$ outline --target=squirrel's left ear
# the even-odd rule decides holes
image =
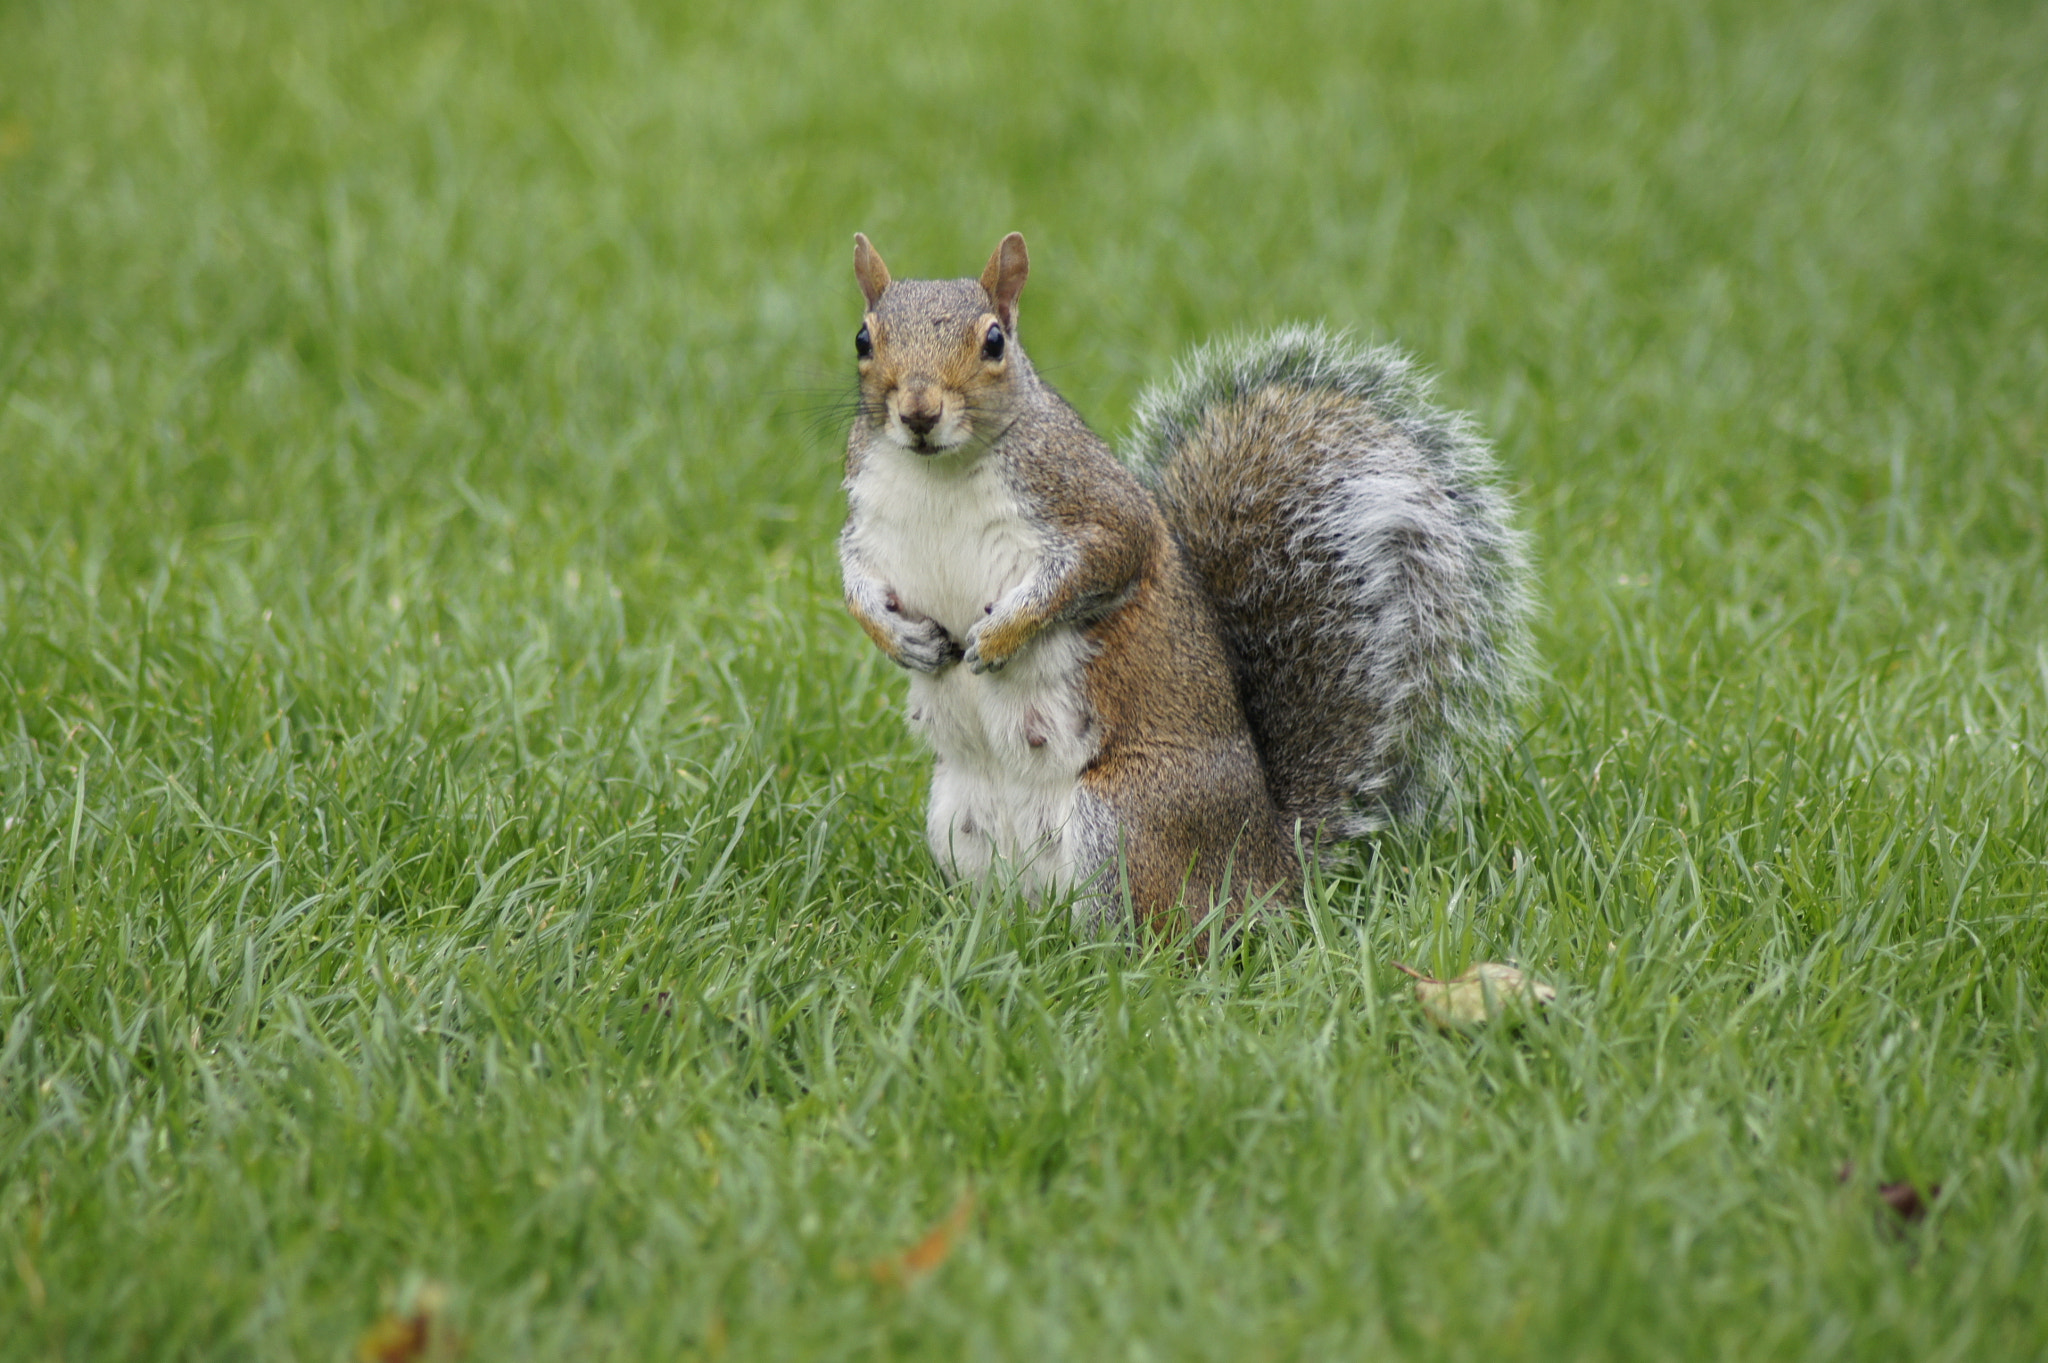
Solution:
[[[980,278],[980,282],[993,301],[998,319],[1005,331],[1014,333],[1016,302],[1028,275],[1028,257],[1024,239],[1020,233],[1012,232],[1003,239],[991,256]]]

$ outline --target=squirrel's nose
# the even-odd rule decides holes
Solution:
[[[936,404],[929,406],[906,403],[899,408],[899,417],[904,427],[913,435],[921,438],[929,435],[940,421],[941,410]]]

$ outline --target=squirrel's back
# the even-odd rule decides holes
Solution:
[[[1290,327],[1261,337],[1206,345],[1141,402],[1126,457],[1150,486],[1219,616],[1246,714],[1282,817],[1318,839],[1342,839],[1426,815],[1457,791],[1467,759],[1504,743],[1528,667],[1529,567],[1488,450],[1467,419],[1432,406],[1425,382],[1397,350],[1363,347],[1320,327]]]

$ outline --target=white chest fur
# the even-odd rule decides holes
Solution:
[[[936,754],[926,834],[941,864],[958,876],[1014,875],[1032,895],[1078,883],[1100,857],[1100,814],[1081,798],[1078,775],[1097,750],[1098,737],[1082,683],[1090,645],[1073,627],[1056,626],[1042,633],[998,673],[973,674],[964,664],[911,676],[909,716]],[[877,441],[849,485],[851,546],[893,591],[906,611],[935,619],[962,643],[990,607],[1025,584],[1048,558],[1048,531],[1027,516],[992,458],[967,452],[932,459]]]

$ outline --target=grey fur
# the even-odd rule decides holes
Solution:
[[[1424,377],[1394,348],[1363,346],[1319,326],[1290,326],[1263,336],[1214,343],[1197,350],[1168,381],[1142,396],[1125,457],[1154,493],[1215,607],[1276,804],[1285,818],[1318,839],[1347,838],[1427,816],[1461,793],[1471,760],[1506,743],[1529,670],[1530,571],[1524,535],[1516,529],[1489,450],[1468,418],[1433,406]]]

